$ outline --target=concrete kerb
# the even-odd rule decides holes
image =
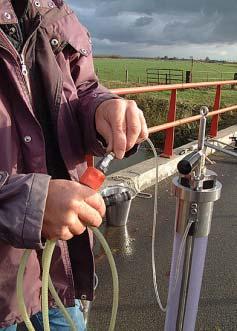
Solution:
[[[155,160],[156,159],[152,158],[134,165],[120,171],[114,173],[109,176],[104,184],[106,186],[117,185],[123,183],[127,183],[135,187],[137,191],[142,191],[151,186],[155,184],[156,178]],[[169,159],[161,157],[158,157],[158,182],[176,173],[177,169],[177,164],[185,155],[189,153],[193,150],[197,148],[197,140],[175,149],[173,157]],[[237,135],[237,125],[235,125],[230,127],[223,130],[219,131],[218,136],[216,139],[224,143],[229,144],[231,143],[230,136]],[[215,150],[207,147],[207,155],[213,154]],[[182,156],[179,154],[183,152]]]

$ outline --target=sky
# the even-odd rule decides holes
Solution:
[[[236,26],[237,18],[237,0],[67,0],[69,4],[77,14],[81,22],[87,27],[91,34],[94,47],[94,54],[150,57],[165,56],[183,58],[206,59],[204,58],[237,61],[237,30]]]

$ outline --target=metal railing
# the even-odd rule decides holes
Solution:
[[[174,139],[174,135],[175,127],[192,122],[200,120],[200,115],[193,116],[177,120],[176,119],[176,111],[177,91],[179,90],[195,88],[216,87],[215,100],[214,98],[213,110],[208,115],[208,117],[212,117],[211,126],[209,136],[216,137],[218,132],[218,126],[219,118],[220,114],[230,111],[234,111],[237,110],[237,105],[235,105],[221,109],[220,110],[221,92],[221,87],[227,85],[237,85],[237,80],[230,80],[226,81],[205,82],[195,83],[187,83],[179,84],[147,86],[145,87],[125,88],[111,89],[111,92],[118,95],[137,94],[150,92],[171,91],[169,103],[169,108],[167,118],[167,123],[148,128],[150,134],[161,131],[165,130],[165,139],[164,150],[162,156],[166,157],[170,157],[173,155]]]

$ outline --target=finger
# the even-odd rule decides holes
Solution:
[[[70,200],[70,204],[69,208],[73,211],[78,214],[80,207],[80,205],[83,201],[90,206],[98,211],[101,216],[104,216],[106,207],[103,199],[100,193],[97,192],[89,187],[77,182],[71,182],[74,187],[72,188],[75,190],[75,194],[74,198]]]
[[[73,235],[69,230],[67,226],[58,227],[56,230],[54,227],[49,226],[46,232],[45,234],[44,232],[44,238],[51,240],[68,240],[72,238],[73,236]]]
[[[71,222],[72,221],[68,226],[68,228],[69,232],[73,234],[74,235],[79,235],[83,233],[86,229],[86,227],[85,223],[80,220],[76,214],[74,216],[73,222],[71,218]]]
[[[107,147],[106,146],[106,151],[109,152],[111,152],[113,148],[113,138],[111,126],[105,121],[100,121],[99,125],[98,126],[97,130],[104,139],[105,139]]]
[[[70,240],[73,236],[74,234],[66,227],[63,227],[61,230],[61,231],[58,238],[61,240],[65,240],[63,241]],[[83,233],[81,232],[82,233],[77,233],[79,234]]]
[[[140,118],[141,127],[141,131],[139,136],[137,140],[137,143],[140,143],[146,140],[147,140],[147,139],[149,135],[147,126],[146,121],[144,117],[144,115],[142,111],[140,110],[139,116]]]
[[[126,149],[126,120],[125,116],[126,107],[126,103],[122,102],[120,102],[117,107],[114,111],[113,115],[110,122],[112,132],[113,146],[113,151],[118,159],[122,159],[124,156]]]
[[[99,193],[94,193],[94,194],[84,198],[85,203],[89,205],[91,207],[95,209],[99,213],[102,218],[105,214],[106,209],[104,201],[102,197]]]
[[[140,110],[137,107],[136,103],[133,101],[129,101],[128,104],[126,114],[127,135],[126,138],[127,138],[126,149],[126,150],[130,150],[135,144],[141,132],[141,131]]]
[[[78,217],[84,226],[93,226],[97,227],[101,224],[102,220],[102,216],[101,215],[96,209],[92,207],[84,201],[81,201],[77,209],[78,210],[76,215],[78,216],[77,221],[75,221],[68,225],[70,230],[71,230],[71,227],[75,228],[76,226],[77,230],[79,226],[78,223]]]

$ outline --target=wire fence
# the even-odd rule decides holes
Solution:
[[[147,85],[154,84],[169,84],[177,81],[177,77],[177,73],[174,73],[174,70],[169,68],[165,69],[153,68],[152,70],[150,67],[148,72],[146,68],[143,72],[136,73],[138,72],[135,70],[131,70],[127,69],[121,70],[119,68],[109,69],[102,69],[96,68],[96,73],[101,81],[114,82],[130,83],[137,84],[143,84]],[[234,72],[226,72],[211,70],[200,71],[194,70],[191,74],[191,82],[204,82],[217,81],[237,79],[237,73],[233,71]],[[178,78],[182,80],[183,83],[187,82],[186,78],[185,71],[181,71],[185,73]],[[166,70],[168,73],[165,80],[165,74],[158,74],[159,70]],[[152,81],[151,83],[151,69],[153,73]]]

